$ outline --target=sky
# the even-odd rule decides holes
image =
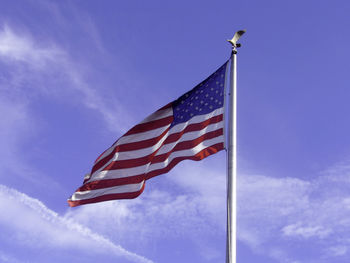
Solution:
[[[246,29],[238,55],[238,186],[237,263],[346,263],[350,255],[350,143],[349,103],[350,95],[349,54],[350,3],[346,1],[303,1],[257,0],[235,1],[98,1],[0,0],[0,262],[20,263],[25,262],[131,262],[136,263],[225,262],[226,214],[226,163],[224,150],[200,162],[186,161],[179,164],[169,173],[150,179],[143,194],[136,199],[105,202],[73,208],[68,207],[66,200],[81,185],[84,175],[89,172],[95,159],[121,135],[148,115],[191,89],[213,72],[230,57],[230,45],[226,42],[237,30]]]

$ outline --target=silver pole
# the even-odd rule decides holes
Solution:
[[[228,138],[227,161],[227,229],[226,252],[226,263],[236,263],[236,256],[237,218],[237,161],[236,163],[237,157],[237,84],[237,47],[240,47],[240,44],[237,44],[238,39],[245,33],[245,29],[235,33],[234,37],[230,40],[228,40],[232,45],[230,81],[229,100],[229,134]]]

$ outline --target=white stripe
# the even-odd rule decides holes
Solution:
[[[193,156],[201,151],[206,148],[210,146],[214,145],[218,143],[223,143],[224,141],[224,136],[222,135],[212,139],[204,141],[193,148],[179,151],[172,152],[167,159],[163,162],[159,163],[151,164],[148,170],[148,172],[154,171],[156,170],[165,168],[174,158],[179,157],[188,157]]]
[[[149,164],[131,168],[120,169],[116,170],[112,170],[96,171],[93,175],[88,182],[100,180],[108,178],[109,179],[122,178],[131,176],[138,175],[145,173],[149,165]],[[180,142],[185,141],[192,140],[197,138],[208,132],[216,130],[223,127],[223,121],[218,123],[209,125],[205,128],[199,131],[189,132],[184,134],[178,141],[168,144],[162,146],[157,153],[156,156],[162,154],[169,152]],[[131,157],[136,158],[134,154],[137,151],[124,152],[129,153]],[[137,157],[142,157],[141,155]]]
[[[112,146],[98,159],[100,160],[109,155],[114,149],[118,145],[120,145],[150,139],[160,136],[170,125],[166,125],[166,126],[156,129],[140,133],[124,136],[123,136]],[[182,131],[188,124],[192,124],[199,123],[218,115],[222,114],[224,110],[222,107],[215,110],[208,114],[200,115],[194,117],[187,122],[180,123],[171,128],[169,135],[175,133]],[[164,110],[168,112],[163,114],[167,116],[172,116],[172,108]]]
[[[75,201],[97,197],[109,194],[128,193],[130,193],[140,191],[144,183],[144,181],[140,182],[142,183],[134,184],[130,184],[112,187],[100,189],[83,191],[79,192],[78,191],[74,193],[70,199],[71,201]]]
[[[123,136],[113,144],[110,148],[106,150],[103,154],[95,163],[107,156],[112,152],[117,145],[125,144],[129,142],[138,141],[139,141],[138,136],[142,135],[145,138],[141,140],[143,140],[153,138],[159,136],[163,131],[171,125],[167,125],[167,126],[152,130],[148,132],[141,133],[127,136]],[[157,111],[146,118],[141,122],[139,124],[145,123],[156,120],[171,116],[173,115],[173,112],[172,107],[170,107],[163,110],[161,110]],[[129,138],[127,139],[122,139],[124,138]]]
[[[186,128],[189,124],[193,124],[200,123],[211,118],[222,114],[223,112],[223,108],[219,108],[207,114],[201,115],[196,116],[189,120],[189,121],[182,123],[180,123],[174,126],[170,129],[170,134],[180,132]]]
[[[193,140],[209,132],[214,131],[218,129],[223,128],[223,123],[221,120],[221,122],[213,124],[207,126],[203,129],[202,130],[185,133],[184,133],[182,137],[181,137],[176,141],[175,142],[163,145],[158,151],[156,155],[156,156],[169,152],[179,143],[184,141],[188,141]]]
[[[102,171],[95,174],[94,178],[92,178],[89,182],[101,180],[106,179],[112,179],[130,177],[132,176],[144,174],[148,172],[166,167],[174,158],[184,156],[192,156],[196,154],[206,148],[210,146],[224,141],[223,136],[222,135],[212,139],[204,141],[193,148],[185,150],[177,151],[171,153],[169,157],[162,163],[148,164],[136,167],[122,169]]]
[[[118,140],[117,145],[120,145],[129,143],[142,141],[148,139],[154,138],[159,136],[163,131],[171,125],[168,125],[163,127],[149,131],[144,132],[130,135],[123,136]],[[169,135],[175,133],[176,133],[181,131],[190,124],[200,123],[206,120],[219,115],[223,113],[223,108],[219,108],[210,113],[193,117],[193,118],[186,122],[177,124],[170,129]]]
[[[210,113],[193,117],[187,122],[178,124],[171,128],[169,132],[161,140],[163,141],[168,136],[172,134],[177,133],[182,131],[190,124],[200,123],[211,118],[219,115],[223,113],[223,108],[219,108]],[[169,125],[153,130],[141,133],[125,136],[121,137],[117,142],[117,145],[120,145],[133,142],[138,142],[140,141],[157,137],[165,131],[170,125]],[[95,177],[96,173],[102,171],[105,167],[109,165],[110,162],[117,160],[121,153],[116,153],[106,164],[92,174],[89,181],[93,181]],[[151,154],[156,149],[154,146],[150,147],[142,153],[142,150],[137,150],[140,151],[140,155],[144,153],[143,157],[144,156]],[[105,152],[99,160],[111,153],[114,150],[115,146],[113,146]],[[161,145],[158,142],[156,147]],[[130,156],[130,158],[138,158],[134,157]],[[119,160],[124,160],[128,158],[126,158]],[[133,151],[128,151],[131,152]],[[123,152],[126,153],[128,152]],[[148,150],[148,154],[147,153]]]
[[[140,124],[149,122],[157,120],[168,117],[173,115],[173,111],[171,105],[170,107],[162,110],[159,110],[150,115],[143,120]]]
[[[110,162],[118,160],[126,160],[144,157],[149,155],[157,150],[162,146],[163,142],[167,139],[169,132],[167,132],[156,144],[150,147],[137,150],[122,152],[117,152]]]
[[[97,163],[105,157],[109,155],[115,148],[117,146],[124,144],[150,139],[160,136],[170,125],[169,123],[168,125],[152,130],[145,132],[129,135],[120,137],[118,141],[106,151],[103,154],[97,161],[95,164]]]
[[[112,157],[111,162],[113,161],[120,160],[126,160],[144,157],[150,155],[161,147],[161,150],[165,145],[163,146],[162,147],[163,142],[168,138],[168,134],[165,135],[165,136],[154,145],[150,147],[137,150],[122,152],[117,152],[113,158]],[[185,133],[180,137],[178,141],[174,142],[175,143],[167,144],[166,145],[166,146],[170,145],[170,146],[182,141],[191,140],[196,138],[208,132],[210,132],[223,127],[223,123],[222,121],[218,123],[211,124],[202,129],[203,130],[189,132]],[[159,155],[159,153],[156,154]]]
[[[122,152],[118,152],[114,154],[114,155],[107,163],[97,170],[92,174],[91,174],[90,178],[87,182],[95,181],[101,179],[101,175],[105,174],[106,173],[102,170],[105,168],[112,162],[118,160],[124,160],[138,158],[137,156],[141,157],[146,156],[152,153],[158,149],[162,144],[167,137],[167,135],[164,135],[154,146],[151,147],[133,151]],[[170,132],[168,130],[167,134]]]
[[[139,166],[131,168],[120,169],[116,170],[106,170],[95,173],[93,178],[87,182],[89,182],[96,181],[106,179],[110,179],[123,178],[137,175],[144,174],[149,164],[147,164],[145,165]]]

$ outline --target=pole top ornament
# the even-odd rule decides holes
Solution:
[[[238,43],[237,42],[246,31],[245,28],[244,30],[240,30],[235,33],[232,39],[227,40],[232,46],[233,52],[236,52],[237,50],[241,45],[242,44]]]

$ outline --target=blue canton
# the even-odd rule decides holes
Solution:
[[[172,103],[174,119],[171,125],[172,126],[176,125],[183,122],[187,122],[189,120],[193,117],[199,115],[207,114],[219,108],[223,107],[224,101],[224,90],[225,76],[226,68],[228,63],[227,62],[222,66],[214,73],[190,91],[183,95]]]

